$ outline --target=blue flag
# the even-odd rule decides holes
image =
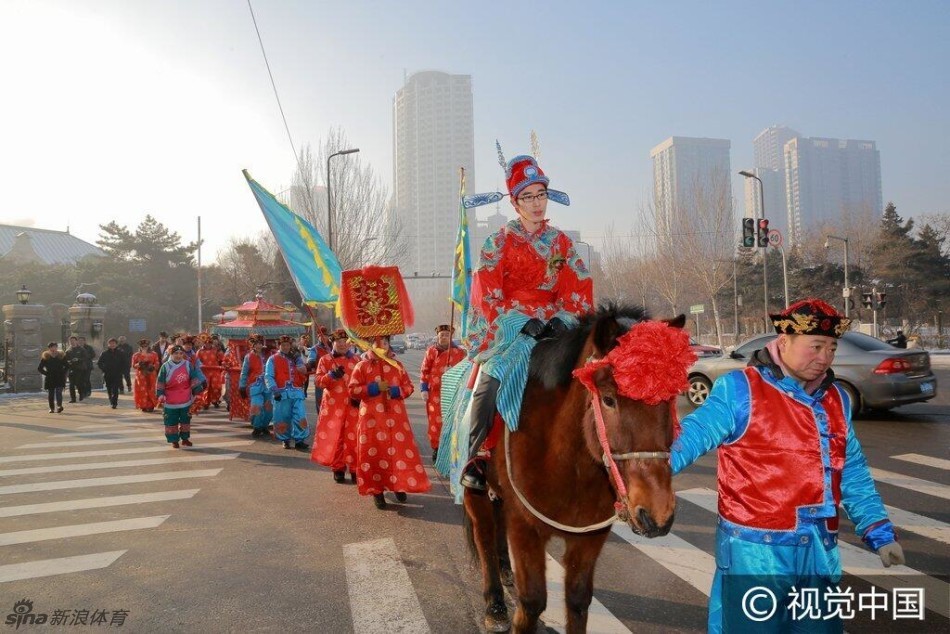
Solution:
[[[464,203],[465,179],[463,170],[460,177],[459,206],[459,223],[452,278],[451,298],[460,312],[461,338],[464,342],[467,336],[467,317],[470,300],[471,278],[471,258],[467,212]]]
[[[338,301],[341,276],[341,267],[335,255],[329,248],[322,237],[314,227],[277,200],[273,195],[250,177],[246,169],[242,171],[278,244],[280,251],[298,290],[304,302],[310,305],[334,304]]]

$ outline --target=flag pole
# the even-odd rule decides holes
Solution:
[[[197,243],[197,281],[198,309],[198,333],[203,332],[202,297],[202,281],[201,270],[202,266],[201,259],[201,217],[197,216],[197,223],[198,238]]]
[[[459,170],[460,176],[460,185],[459,189],[460,205],[460,209],[462,209],[462,213],[464,213],[464,207],[462,203],[462,198],[464,194],[465,170],[464,166],[460,166]],[[455,323],[455,303],[454,292],[452,297],[450,295],[450,319],[449,324],[451,329],[454,329]],[[457,272],[453,270],[453,291],[454,289],[454,283]],[[460,322],[465,316],[460,314],[460,315]],[[450,332],[450,347],[452,337]],[[464,261],[460,264],[464,267]]]

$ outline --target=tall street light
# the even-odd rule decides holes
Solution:
[[[846,237],[842,237],[828,234],[824,246],[826,249],[830,248],[829,240],[836,240],[844,242],[844,285],[843,296],[845,300],[844,304],[845,310],[845,317],[849,317],[850,307],[850,299],[851,289],[849,283],[849,276],[848,272],[849,266],[849,239]]]
[[[767,246],[762,250],[763,264],[764,305],[765,320],[764,323],[765,332],[767,332],[770,321],[768,303],[769,305],[767,262]],[[761,219],[765,219],[764,194],[764,186],[762,181],[757,175],[743,169],[739,174],[747,178],[752,178],[758,181],[759,185],[759,191],[761,215]]]
[[[326,183],[327,195],[328,218],[327,229],[327,239],[328,247],[333,253],[333,210],[331,192],[330,161],[335,157],[360,152],[359,148],[352,148],[333,153],[327,157]],[[335,313],[331,310],[330,322],[331,330],[335,327]]]

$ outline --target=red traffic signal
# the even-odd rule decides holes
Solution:
[[[758,221],[758,233],[757,231],[758,246],[762,248],[767,248],[769,244],[769,240],[768,236],[769,232],[769,220],[764,218]]]

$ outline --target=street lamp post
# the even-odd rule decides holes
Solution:
[[[326,181],[328,214],[327,231],[327,239],[328,247],[332,253],[333,251],[333,212],[331,192],[330,163],[331,159],[335,157],[360,152],[359,148],[352,148],[333,153],[327,157]],[[331,331],[335,326],[335,314],[331,309],[330,323],[331,321]]]
[[[784,302],[786,310],[789,306],[789,295],[788,282],[787,265],[787,261],[784,249],[781,245],[776,246],[779,250],[782,257],[783,271],[784,299],[785,298]]]
[[[851,288],[849,284],[849,238],[828,234],[824,246],[826,249],[830,247],[829,240],[836,240],[844,242],[844,285],[843,296],[845,300],[844,305],[844,309],[845,317],[849,317]]]
[[[765,318],[764,324],[765,332],[768,330],[768,326],[770,322],[769,311],[768,277],[767,268],[767,245],[763,248],[762,254],[763,263],[764,308]],[[760,208],[761,212],[761,219],[765,219],[764,194],[764,186],[762,181],[757,175],[743,169],[739,174],[747,178],[752,178],[758,181],[759,185]]]

